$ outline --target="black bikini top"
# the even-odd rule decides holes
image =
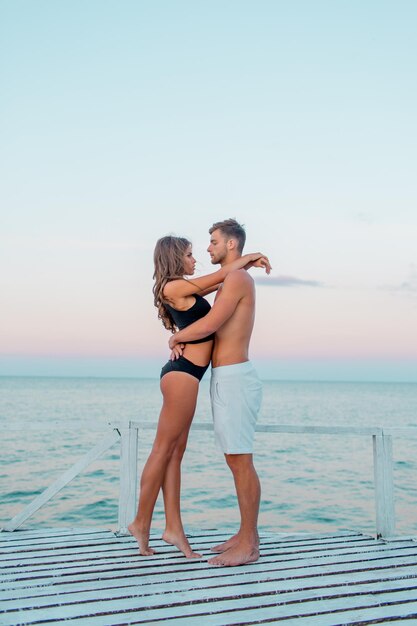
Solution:
[[[171,315],[177,327],[181,330],[196,321],[202,318],[210,311],[211,307],[208,301],[198,294],[193,294],[196,300],[194,304],[189,309],[182,311],[177,310],[164,301],[164,305]],[[192,344],[196,344],[206,342],[214,339],[214,333],[208,336],[197,340],[186,342]]]

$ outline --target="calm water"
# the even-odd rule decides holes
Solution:
[[[0,454],[0,525],[9,519],[95,444],[101,435],[93,427],[102,426],[104,434],[108,422],[128,420],[150,420],[156,424],[161,399],[158,380],[139,379],[0,378],[0,421],[2,442]],[[267,434],[257,433],[255,459],[263,490],[260,521],[261,528],[274,531],[327,531],[346,528],[368,532],[374,532],[372,437],[349,437]],[[280,382],[264,381],[264,398],[260,421],[266,423],[340,425],[417,426],[417,384]],[[221,454],[214,445],[212,432],[192,432],[183,465],[183,517],[187,529],[220,527],[234,529],[238,521],[237,508],[232,481]],[[86,470],[30,519],[24,527],[60,525],[94,525],[117,528],[118,451],[116,446]],[[394,439],[397,531],[406,534],[417,534],[417,435],[415,439]],[[208,382],[203,380],[195,421],[210,421]],[[139,447],[139,469],[146,459],[153,437],[152,431],[145,431]],[[154,528],[163,528],[163,511],[160,501],[156,508]],[[18,430],[11,430],[9,425],[18,426]],[[41,429],[27,428],[39,424]]]

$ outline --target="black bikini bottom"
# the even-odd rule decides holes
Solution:
[[[178,359],[174,360],[169,360],[163,367],[161,371],[160,378],[170,372],[175,371],[187,373],[197,378],[200,382],[209,365],[208,363],[206,366],[200,366],[193,363],[181,355]]]

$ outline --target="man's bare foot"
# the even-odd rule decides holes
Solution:
[[[149,530],[142,530],[139,525],[133,522],[127,527],[132,536],[134,536],[137,541],[139,549],[139,553],[143,556],[150,556],[155,554],[155,550],[149,547]]]
[[[258,560],[260,555],[259,549],[256,545],[240,542],[207,562],[211,565],[218,566],[237,566],[252,563]]]
[[[183,533],[176,535],[176,534],[165,531],[162,536],[162,539],[167,543],[176,547],[183,553],[186,558],[201,558],[201,555],[193,551],[186,537]]]
[[[217,553],[221,553],[233,547],[239,540],[239,533],[236,533],[235,535],[231,537],[226,541],[211,548],[211,551]]]
[[[217,545],[211,548],[211,551],[217,553],[222,553],[231,548],[241,541],[241,535],[240,530],[236,534],[231,537],[225,542]],[[255,534],[253,539],[256,545],[259,546],[259,535],[256,529]]]

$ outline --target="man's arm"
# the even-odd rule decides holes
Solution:
[[[169,346],[171,350],[178,344],[196,340],[204,338],[216,332],[233,314],[242,296],[242,286],[244,278],[238,270],[231,273],[227,276],[212,308],[207,315],[180,331],[171,336],[169,342]]]

